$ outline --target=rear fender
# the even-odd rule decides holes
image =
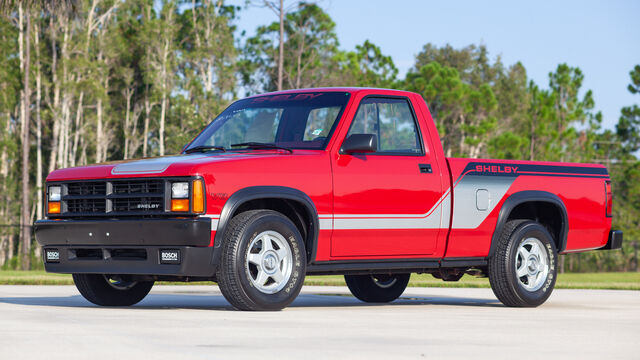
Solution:
[[[556,240],[558,253],[565,251],[568,231],[568,219],[566,207],[561,199],[557,195],[543,191],[521,191],[511,195],[506,199],[501,208],[493,235],[489,252],[488,257],[492,257],[496,250],[497,246],[498,240],[513,210],[519,205],[530,202],[545,203],[551,204],[557,208],[562,217],[558,237]]]

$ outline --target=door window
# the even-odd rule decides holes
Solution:
[[[419,155],[423,153],[422,148],[413,113],[406,99],[386,98],[366,98],[361,103],[347,136],[354,134],[371,134],[376,135],[378,143],[378,153]]]

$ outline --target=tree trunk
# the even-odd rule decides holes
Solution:
[[[84,92],[81,92],[78,100],[76,112],[76,116],[74,126],[75,126],[75,130],[73,138],[73,144],[71,152],[72,154],[71,156],[72,164],[70,165],[75,166],[76,164],[77,152],[79,139],[82,132],[82,119],[84,106],[83,104]]]
[[[2,149],[2,153],[0,156],[0,176],[2,180],[3,190],[2,194],[6,194],[7,179],[9,172],[8,151],[5,145]],[[12,118],[10,113],[8,111],[7,116],[7,120],[4,134],[6,134],[8,138],[10,135]],[[0,138],[1,142],[5,140],[4,138]]]
[[[124,159],[128,159],[129,145],[131,135],[130,128],[130,114],[131,98],[134,90],[130,87],[128,87],[125,92],[126,104],[125,116],[124,135],[124,154],[123,152]]]
[[[59,166],[63,168],[68,167],[69,161],[69,147],[69,134],[71,130],[70,118],[71,104],[71,98],[72,96],[68,89],[65,89],[65,93],[63,97],[62,104],[62,123],[60,131],[59,142],[60,142],[59,147],[58,155],[59,161]]]
[[[97,117],[96,132],[96,162],[99,163],[103,161],[102,157],[103,134],[102,121],[103,123],[102,99],[98,98],[96,106]]]
[[[159,141],[159,150],[160,156],[165,156],[165,145],[164,141],[165,125],[166,115],[168,103],[168,92],[167,85],[169,73],[168,68],[170,40],[166,37],[170,35],[165,34],[164,50],[163,54],[161,78],[162,84],[161,117],[160,115],[159,134],[158,133]]]
[[[300,42],[299,50],[297,56],[297,66],[296,75],[295,88],[300,88],[302,72],[302,56],[304,52],[305,47],[304,44],[304,34],[302,34],[303,38]]]
[[[459,148],[460,154],[464,154],[466,156],[470,156],[466,151],[465,141],[466,137],[464,132],[460,131]],[[458,128],[460,129],[465,122],[464,115],[461,114],[459,117],[459,123]]]
[[[52,61],[51,67],[53,92],[53,102],[50,106],[53,124],[51,138],[51,149],[49,159],[49,166],[48,173],[52,172],[55,168],[59,143],[58,140],[60,128],[60,110],[59,106],[61,85],[57,77],[58,67],[57,44],[57,30],[52,16],[49,25],[50,33]],[[60,22],[63,22],[63,27],[65,27],[66,16],[60,13],[58,17]],[[64,49],[65,45],[66,37],[64,36],[62,46]]]
[[[7,251],[6,253],[7,245],[7,237],[4,235],[0,235],[0,267],[4,265],[7,259]]]
[[[284,50],[284,14],[285,10],[284,7],[283,0],[280,0],[279,15],[279,47],[278,70],[278,83],[277,90],[282,90],[283,86],[283,72]]]
[[[16,248],[15,235],[11,233],[10,233],[7,235],[8,239],[8,259],[10,259],[14,257],[14,254],[16,254]],[[20,255],[15,255],[18,256]]]
[[[5,264],[13,254],[12,237],[8,228],[0,228],[0,244],[2,247],[3,254],[0,260],[0,266]],[[9,173],[9,168],[7,147],[3,147],[0,157],[0,175],[1,183],[0,190],[4,194],[8,194],[7,187],[7,182],[6,180]],[[10,200],[9,196],[5,199],[6,203],[0,203],[0,219],[8,220],[8,204]],[[4,134],[9,135],[11,124],[11,116],[9,112],[7,112],[7,120]],[[0,140],[4,140],[2,137]]]
[[[66,158],[67,148],[66,137],[69,130],[68,122],[69,104],[71,96],[69,87],[67,85],[62,87],[62,92],[60,106],[60,111],[56,114],[59,118],[55,120],[59,123],[59,128],[57,132],[57,161],[51,163],[50,166],[52,172],[56,167],[56,163],[58,168],[62,167],[66,167]],[[70,84],[68,65],[70,34],[69,23],[65,22],[63,41],[61,48],[62,77],[61,82],[64,84]]]
[[[24,57],[25,59],[24,46],[24,35],[25,37],[24,22],[25,22],[24,15],[23,3],[18,1],[18,25],[19,31],[18,35],[19,55],[19,65],[20,73],[22,74],[26,73],[24,68],[25,64]],[[20,94],[21,98],[20,105],[20,133],[22,137],[24,130],[24,121],[25,104],[23,100],[24,96],[23,89]]]
[[[42,85],[41,78],[41,62],[39,46],[39,25],[34,27],[35,32],[34,37],[35,42],[36,60],[37,65],[36,74],[36,141],[37,151],[36,155],[37,157],[36,163],[37,168],[36,171],[36,199],[37,203],[36,212],[36,218],[41,220],[43,212],[43,198],[41,195],[43,192],[43,172],[42,149],[42,130],[41,107],[41,103],[42,93],[41,89]]]
[[[136,152],[140,145],[141,140],[137,133],[138,120],[141,110],[139,106],[134,106],[133,113],[133,127],[131,133],[129,148],[129,154],[130,158],[135,157]]]
[[[30,212],[29,164],[30,136],[29,138],[30,102],[31,93],[29,76],[30,72],[30,12],[24,12],[25,26],[19,30],[24,33],[22,37],[24,42],[24,53],[23,94],[22,101],[24,105],[22,124],[22,162],[21,166],[22,170],[22,214],[21,218],[22,238],[22,269],[26,270],[30,269],[31,235]]]
[[[81,147],[82,149],[79,164],[82,165],[86,165],[88,162],[87,147],[87,143],[84,138],[81,138],[80,143],[81,143]]]
[[[148,155],[148,136],[149,130],[150,114],[152,109],[152,105],[149,99],[149,88],[147,85],[145,93],[145,116],[144,123],[143,146],[143,156],[145,159]]]
[[[533,161],[535,157],[534,155],[536,138],[535,137],[535,126],[537,118],[537,112],[536,114],[537,109],[534,109],[534,113],[531,120],[530,135],[531,133],[530,144],[530,152],[529,161]]]
[[[37,66],[36,71],[36,144],[37,148],[36,157],[36,200],[36,219],[42,219],[43,213],[43,173],[42,150],[42,130],[41,107],[41,100],[42,96],[41,85],[41,62],[39,46],[39,26],[37,23],[34,27],[34,34],[36,57],[36,62]],[[34,254],[38,259],[40,256],[40,246],[36,241]]]
[[[165,119],[167,107],[167,102],[168,100],[166,94],[163,94],[162,99],[161,108],[161,112],[159,128],[159,150],[160,156],[164,156],[165,154],[164,134],[165,130]]]

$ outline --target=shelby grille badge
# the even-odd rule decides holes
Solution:
[[[137,208],[140,209],[158,209],[160,206],[160,204],[148,204],[145,203],[141,204],[137,204]]]

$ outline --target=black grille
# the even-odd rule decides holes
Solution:
[[[164,189],[164,182],[161,180],[147,180],[143,181],[113,181],[113,194],[162,194]]]
[[[106,182],[76,182],[74,183],[69,183],[67,186],[68,191],[68,195],[78,196],[87,195],[106,195]]]
[[[164,179],[149,179],[141,180],[134,180],[77,181],[60,184],[63,188],[62,195],[62,216],[88,217],[93,216],[160,215],[165,213],[165,187],[171,183]]]
[[[67,212],[72,213],[104,213],[106,210],[106,199],[70,199],[66,200],[67,208]]]
[[[112,200],[113,208],[114,212],[160,212],[164,210],[163,204],[165,199],[161,198],[156,198],[140,197],[138,198],[116,198]]]

